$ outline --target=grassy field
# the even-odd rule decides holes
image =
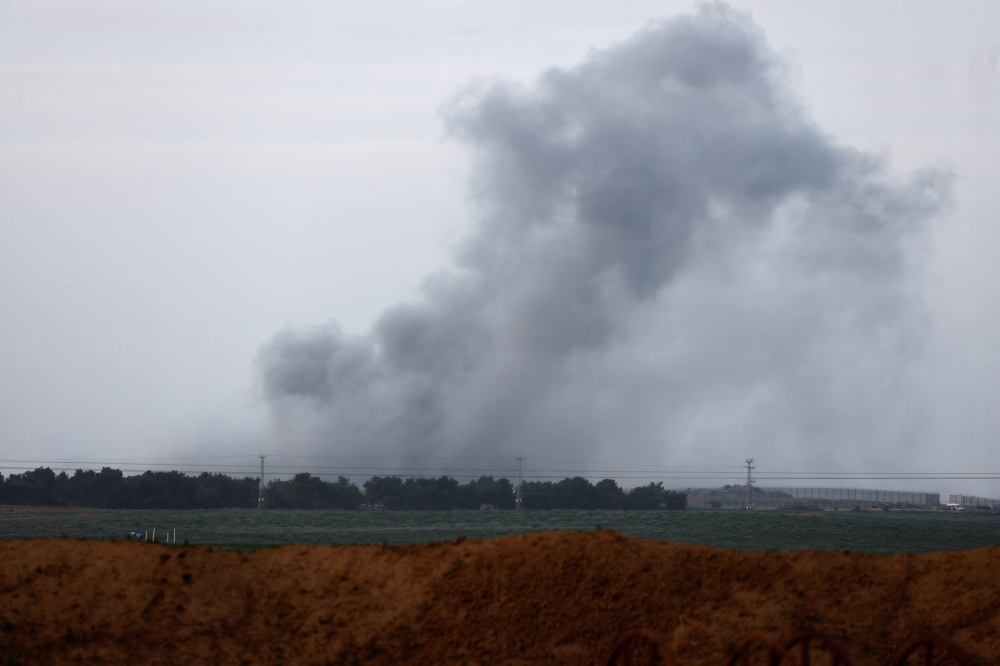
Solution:
[[[1000,515],[942,512],[793,513],[773,511],[688,510],[679,512],[565,511],[514,511],[382,512],[243,510],[183,511],[133,511],[0,507],[0,539],[63,537],[95,539],[122,539],[128,531],[156,531],[158,541],[170,530],[176,530],[178,541],[224,548],[249,549],[292,543],[339,544],[381,543],[400,544],[451,540],[457,537],[489,538],[518,533],[551,530],[587,531],[608,528],[625,535],[753,550],[823,549],[878,553],[954,550],[1000,545]]]

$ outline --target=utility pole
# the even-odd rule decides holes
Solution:
[[[264,478],[264,461],[266,457],[264,454],[259,456],[261,462],[260,481],[258,497],[258,508],[263,508],[264,502],[264,493],[265,489]]]
[[[515,509],[519,510],[523,509],[522,488],[522,461],[524,460],[524,456],[515,457],[518,463],[518,483],[515,492]]]
[[[752,472],[755,468],[753,458],[748,458],[744,466],[747,470],[747,483],[746,506],[746,510],[753,510],[753,492],[755,479],[752,476]]]

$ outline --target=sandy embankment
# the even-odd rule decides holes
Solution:
[[[921,555],[874,556],[826,552],[756,553],[626,538],[605,532],[529,534],[493,540],[401,547],[340,547],[290,546],[247,554],[198,548],[65,540],[0,542],[0,658],[26,664],[77,662],[148,664],[262,664],[389,663],[576,664],[601,663],[621,630],[646,627],[662,634],[684,664],[721,664],[728,649],[749,631],[765,631],[781,637],[801,628],[816,628],[841,639],[856,664],[883,664],[910,638],[929,631],[946,634],[988,663],[999,663],[1000,549]]]

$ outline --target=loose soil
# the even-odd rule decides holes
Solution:
[[[747,633],[759,631],[782,637],[804,628],[818,629],[839,639],[857,664],[887,664],[896,650],[914,636],[932,632],[949,636],[986,663],[1000,663],[1000,548],[930,554],[877,556],[819,551],[769,553],[729,550],[623,537],[608,531],[589,533],[558,532],[415,546],[290,546],[247,553],[124,542],[45,540],[0,542],[0,663],[51,664],[86,662],[106,664],[602,664],[617,635],[630,628],[652,628],[677,652],[681,664],[722,664],[728,651]]]

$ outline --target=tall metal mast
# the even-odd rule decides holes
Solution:
[[[747,484],[746,507],[747,510],[753,510],[753,493],[755,480],[752,476],[752,472],[755,468],[753,458],[748,458],[745,465],[747,472]]]
[[[514,457],[518,463],[518,483],[515,490],[515,509],[519,510],[523,509],[522,488],[522,462],[525,458],[523,456]]]
[[[264,478],[264,461],[266,457],[265,455],[260,455],[261,467],[260,476],[260,480],[258,498],[258,508],[263,508],[264,502],[264,493],[265,489]]]

